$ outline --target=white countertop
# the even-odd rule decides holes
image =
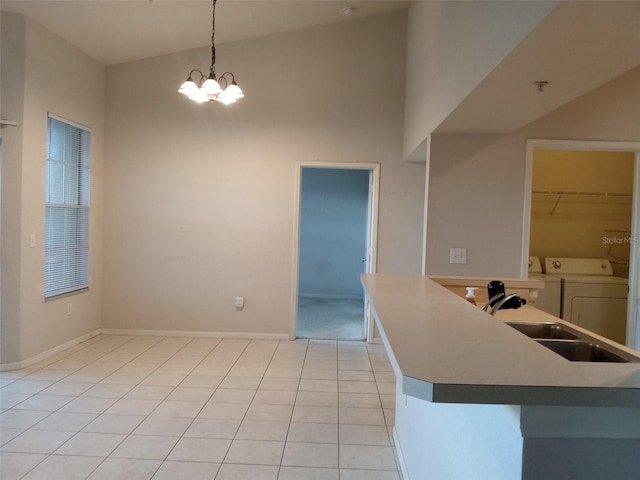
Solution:
[[[458,403],[537,405],[625,406],[640,407],[640,363],[606,363],[570,362],[505,324],[501,320],[544,320],[563,321],[527,305],[519,310],[501,310],[494,318],[425,276],[382,274],[366,274],[361,277],[366,293],[371,301],[375,319],[397,375],[402,377],[403,393],[432,402]]]

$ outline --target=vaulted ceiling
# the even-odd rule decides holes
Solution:
[[[435,132],[446,133],[478,132],[499,134],[513,131],[639,66],[640,56],[640,1],[563,1],[526,36],[489,75],[484,78],[477,86],[437,128]],[[533,83],[539,81],[549,82],[543,92],[539,92]]]
[[[1,12],[15,12],[24,14],[77,47],[104,65],[111,65],[210,45],[212,0],[2,0],[0,6]],[[240,40],[300,29],[318,25],[347,21],[365,16],[407,8],[407,1],[399,0],[220,0],[216,6],[216,43]],[[342,10],[349,6],[353,7],[351,14],[345,15]]]
[[[463,132],[506,133],[522,126],[640,65],[640,0],[618,1],[610,0],[584,1],[563,1],[487,76],[477,86],[439,126],[435,132]],[[1,0],[0,11],[23,13],[106,66],[211,45],[211,0]],[[216,43],[223,43],[340,22],[408,8],[410,2],[403,0],[219,0],[216,9]],[[544,93],[537,93],[533,81],[549,81]],[[350,16],[342,12],[346,7],[354,7]]]

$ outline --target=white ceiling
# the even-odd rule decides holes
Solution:
[[[602,1],[563,1],[518,45],[507,56],[457,107],[435,131],[442,133],[461,133],[476,132],[501,134],[512,131],[529,123],[640,65],[640,1]],[[543,94],[536,91],[535,81],[549,81]]]
[[[211,31],[211,0],[1,0],[0,11],[23,13],[77,47],[104,65],[111,65],[210,45]],[[216,43],[234,41],[353,19],[385,12],[407,8],[407,0],[220,0],[216,6]],[[341,9],[351,5],[355,8],[351,15],[344,15]]]

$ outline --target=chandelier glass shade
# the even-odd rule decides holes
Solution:
[[[191,70],[187,79],[180,87],[178,91],[197,103],[211,102],[216,101],[225,104],[235,103],[239,99],[243,98],[244,94],[236,82],[233,73],[229,72],[225,72],[217,78],[215,71],[216,54],[214,36],[215,38],[215,9],[217,0],[212,0],[212,25],[211,48],[211,64],[208,77],[198,69]]]

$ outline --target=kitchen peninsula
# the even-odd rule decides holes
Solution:
[[[362,277],[366,294],[370,301],[377,326],[396,374],[396,420],[394,438],[405,480],[537,479],[636,479],[640,473],[640,363],[602,363],[569,361],[505,324],[500,320],[564,322],[529,306],[516,310],[501,310],[494,318],[452,291],[451,280],[431,278],[423,276],[366,274]],[[536,289],[534,280],[514,280],[506,283],[509,294],[512,286]],[[640,354],[617,345],[629,354]]]

